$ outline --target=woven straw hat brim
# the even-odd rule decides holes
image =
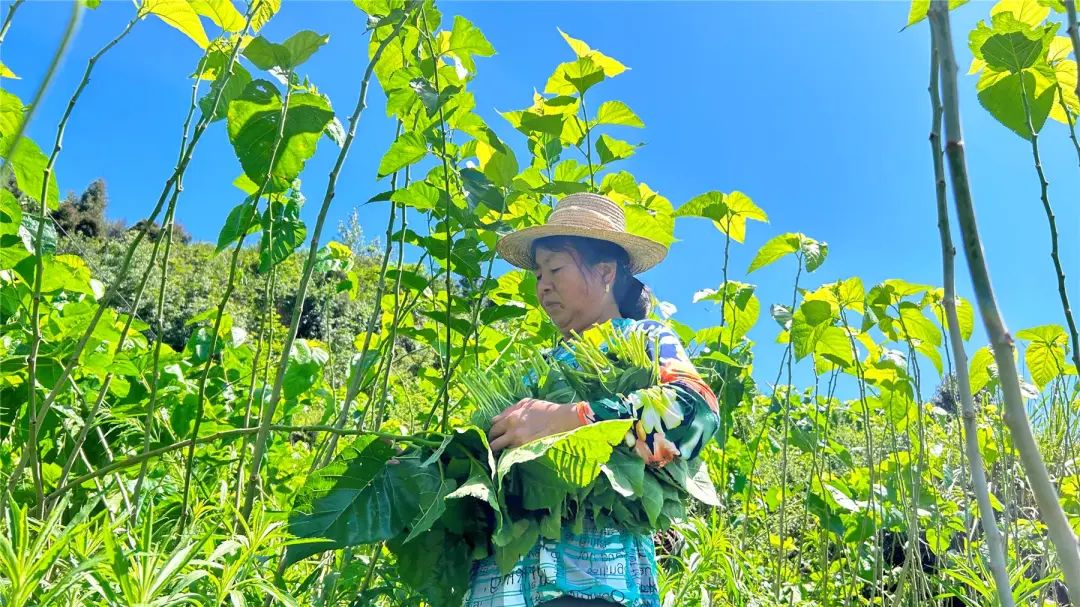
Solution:
[[[561,225],[539,225],[526,228],[506,235],[499,240],[496,246],[497,252],[507,261],[517,267],[532,270],[536,267],[530,252],[532,243],[537,239],[548,236],[578,236],[608,241],[618,245],[627,251],[629,258],[629,266],[632,273],[637,274],[652,268],[664,259],[668,250],[666,246],[650,239],[622,231]]]

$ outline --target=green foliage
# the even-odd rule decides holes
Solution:
[[[246,86],[241,94],[229,103],[227,115],[228,134],[238,158],[248,178],[259,185],[269,177],[265,193],[284,192],[298,176],[308,159],[314,154],[317,141],[334,116],[326,97],[318,93],[294,92],[290,94],[287,108],[283,108],[283,99],[275,86],[267,80],[254,80]],[[279,130],[282,134],[282,143],[277,150],[274,145]]]
[[[1075,99],[1076,61],[1068,58],[1067,41],[1055,35],[1061,24],[1045,21],[1051,11],[1047,6],[1029,0],[1003,0],[992,7],[990,26],[983,21],[970,33],[969,44],[974,57],[970,73],[980,75],[976,88],[981,103],[1001,123],[1025,139],[1041,131],[1048,117],[1066,123],[1070,123],[1069,112],[1073,123],[1080,106]]]
[[[191,111],[208,139],[228,137],[239,164],[238,191],[216,243],[187,242],[179,225],[158,211],[128,229],[107,220],[103,181],[63,201],[40,142],[12,140],[25,115],[22,99],[0,91],[0,147],[11,170],[0,193],[0,458],[7,501],[0,508],[0,603],[22,605],[461,605],[473,560],[491,556],[505,572],[537,542],[589,524],[657,534],[659,589],[665,605],[902,605],[989,604],[993,601],[964,453],[951,354],[944,345],[943,290],[894,278],[868,284],[856,276],[807,285],[828,254],[828,245],[796,232],[768,236],[746,274],[794,255],[800,282],[782,303],[759,300],[765,290],[726,269],[750,222],[768,223],[768,214],[743,192],[707,191],[678,206],[619,164],[640,150],[619,127],[645,127],[627,101],[604,98],[608,80],[628,74],[622,62],[562,32],[569,50],[525,108],[505,112],[507,139],[479,116],[471,84],[495,49],[478,27],[427,2],[356,0],[365,14],[373,78],[402,134],[384,146],[376,177],[397,184],[368,201],[393,207],[384,242],[367,243],[355,217],[308,259],[300,175],[317,154],[345,154],[345,129],[323,92],[294,73],[316,52],[334,52],[325,35],[303,30],[275,43],[258,34],[281,6],[268,0],[247,9],[228,0],[146,0],[137,15],[160,19],[205,50],[193,75],[210,85]],[[527,395],[563,403],[655,388],[658,372],[640,335],[626,337],[596,330],[571,343],[582,369],[548,362],[539,355],[559,337],[540,309],[529,272],[493,273],[495,242],[506,231],[542,223],[559,197],[578,191],[602,192],[623,206],[630,232],[673,245],[676,220],[707,219],[718,229],[724,282],[693,297],[719,310],[718,324],[697,329],[668,318],[716,396],[722,427],[696,458],[652,469],[624,446],[629,420],[611,420],[540,439],[494,457],[485,435],[492,416]],[[994,117],[1023,137],[1076,117],[1076,62],[1047,1],[1004,0],[970,36],[978,98]],[[978,446],[988,466],[992,505],[1006,526],[1014,594],[1022,604],[1050,604],[1060,571],[1045,555],[1046,533],[1000,413],[998,367],[989,349],[975,343],[968,360]],[[1015,331],[1034,428],[1071,522],[1080,521],[1080,488],[1075,469],[1077,379],[1066,329],[1048,324]],[[777,341],[791,345],[783,360],[757,360],[751,335],[766,304],[778,326]],[[975,334],[975,306],[956,301],[962,338]],[[216,307],[235,268],[237,279],[214,336]],[[928,2],[912,3],[909,25],[924,18]],[[292,314],[299,314],[299,333],[284,352]],[[303,298],[296,290],[308,262],[313,273]],[[238,506],[255,482],[251,515]],[[258,425],[266,432],[266,449],[253,450]],[[282,402],[267,414],[276,381]],[[240,41],[239,63],[227,64]],[[262,472],[248,477],[255,456]],[[317,148],[323,134],[336,144]]]

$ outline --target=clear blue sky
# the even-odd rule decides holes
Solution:
[[[527,107],[557,63],[573,58],[556,27],[627,64],[632,70],[595,88],[593,103],[616,98],[629,104],[647,124],[643,131],[629,129],[616,135],[648,144],[622,166],[678,205],[708,190],[743,191],[768,212],[771,224],[750,224],[746,245],[733,247],[733,278],[757,284],[764,315],[750,335],[758,342],[758,379],[772,381],[779,358],[775,324],[767,315],[769,303],[789,301],[794,262],[776,264],[747,277],[744,272],[757,248],[773,235],[797,230],[830,244],[829,261],[802,281],[807,287],[858,274],[867,286],[889,277],[939,285],[941,269],[929,151],[928,32],[925,22],[902,33],[908,2],[718,2],[714,3],[516,2],[442,2],[443,15],[462,14],[482,29],[498,55],[478,61],[479,76],[471,85],[481,116],[525,158],[521,137],[495,112]],[[61,191],[82,190],[90,181],[104,176],[110,197],[109,215],[133,223],[149,211],[173,165],[198,50],[185,36],[153,19],[146,20],[99,64],[69,126],[58,167]],[[963,76],[961,86],[966,143],[979,220],[999,301],[1010,329],[1063,321],[1049,256],[1048,233],[1028,144],[1000,125],[977,103],[974,77]],[[364,16],[349,1],[289,1],[262,33],[276,42],[303,28],[329,34],[331,40],[302,69],[329,96],[343,121],[353,107],[365,62]],[[643,276],[661,298],[677,304],[679,320],[700,328],[719,322],[712,304],[690,304],[694,291],[720,285],[723,239],[706,220],[679,220],[669,259]],[[187,175],[177,217],[197,239],[212,240],[240,192],[229,184],[241,172],[220,122],[205,136]],[[1080,169],[1065,126],[1049,121],[1040,139],[1075,309],[1080,305]],[[4,47],[3,61],[24,79],[3,83],[28,101],[60,35],[67,12],[66,2],[28,2],[19,10]],[[135,10],[129,2],[106,0],[98,10],[87,12],[71,52],[30,131],[44,148],[91,54],[120,31]],[[374,180],[377,162],[393,137],[393,123],[384,114],[382,92],[373,89],[330,214],[329,235],[350,210],[387,186]],[[312,224],[336,150],[325,138],[302,178],[309,201],[304,218]],[[961,66],[968,65],[967,32],[989,14],[989,2],[972,2],[954,12],[953,24]],[[368,205],[359,210],[366,233],[374,239],[385,226],[386,206]],[[958,289],[966,297],[972,291],[960,256]],[[975,348],[986,343],[980,327],[973,340]]]

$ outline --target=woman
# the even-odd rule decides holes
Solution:
[[[650,351],[651,356],[659,358],[669,405],[664,411],[646,410],[632,392],[623,398],[593,402],[557,403],[525,398],[494,417],[490,433],[491,448],[495,452],[599,420],[630,418],[637,420],[627,442],[650,466],[662,466],[677,457],[694,458],[719,424],[717,399],[694,369],[677,337],[659,321],[645,319],[651,302],[648,289],[632,275],[658,264],[667,253],[664,245],[627,233],[622,209],[607,197],[583,192],[563,198],[549,216],[546,224],[521,230],[501,238],[496,249],[511,264],[535,271],[538,300],[564,338],[598,324],[610,322],[623,331],[645,331],[658,337],[659,352]],[[559,542],[541,538],[506,577],[500,575],[492,557],[475,564],[465,607],[561,607],[593,605],[622,605],[628,607],[659,607],[654,546],[650,535],[635,535],[619,529],[596,529],[587,523],[583,534],[574,534],[567,525]],[[561,344],[549,355],[573,364],[572,354]]]

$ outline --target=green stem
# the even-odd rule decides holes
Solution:
[[[43,489],[37,456],[37,438],[48,407],[36,408],[37,388],[37,359],[41,341],[40,313],[42,280],[44,269],[44,228],[47,217],[47,195],[54,162],[58,149],[57,145],[45,170],[34,242],[35,273],[32,288],[32,306],[30,320],[32,335],[27,361],[28,369],[28,411],[30,415],[29,438],[18,463],[12,472],[6,489],[0,497],[0,501],[6,500],[7,492],[14,488],[24,468],[29,466],[33,472],[35,489],[39,504],[43,504]],[[0,169],[0,181],[6,178],[12,167],[11,159],[44,94],[52,80],[62,58],[66,53],[80,19],[82,8],[78,1],[74,1],[65,32],[48,68],[44,78],[2,156],[6,161]]]
[[[315,260],[318,253],[320,237],[330,205],[335,195],[337,180],[345,159],[355,137],[359,120],[366,105],[367,90],[376,64],[391,40],[395,38],[408,17],[408,13],[395,25],[391,34],[382,41],[371,58],[362,81],[358,101],[350,119],[350,127],[330,174],[322,203],[312,235],[300,282],[295,296],[289,331],[283,344],[270,399],[263,407],[247,483],[241,517],[249,520],[259,482],[262,460],[267,447],[270,429],[275,411],[280,399],[284,377],[288,364],[290,351],[295,340]]]
[[[176,186],[170,199],[163,222],[163,234],[155,244],[143,280],[144,284],[152,266],[162,237],[165,241],[165,250],[162,259],[157,301],[154,319],[154,338],[152,372],[149,397],[144,415],[144,435],[143,450],[149,451],[153,433],[155,408],[157,404],[160,354],[164,332],[164,302],[174,227],[174,214],[179,195],[183,190],[183,174],[176,180]],[[197,106],[198,92],[202,79],[204,62],[200,62],[200,68],[193,85],[185,126],[178,153],[182,159],[189,133],[187,128]],[[134,501],[133,520],[137,520],[141,498],[141,492],[148,470],[148,464],[144,461],[137,478],[134,490]],[[132,307],[133,315],[139,302],[142,290],[140,285],[139,295]]]
[[[793,356],[788,356],[787,361],[787,382],[783,407],[783,433],[780,478],[781,495],[778,525],[778,544],[774,585],[774,597],[779,602],[781,589],[784,557],[784,547],[787,479],[791,400],[793,388]],[[803,258],[801,253],[797,253],[796,258],[798,266],[794,284],[791,308],[794,312],[797,301],[799,280],[803,269]]]
[[[374,573],[383,551],[384,542],[380,542],[373,548],[373,554],[368,564],[368,570],[362,583],[356,593],[360,597],[365,593],[369,587],[374,577]]]
[[[876,467],[874,456],[873,427],[870,416],[870,407],[866,392],[866,380],[857,345],[845,313],[845,308],[841,304],[839,312],[843,328],[848,337],[854,363],[864,430],[868,477],[868,489],[867,505],[863,512],[863,516],[869,516],[876,526],[878,519],[875,506]],[[871,600],[872,602],[880,586],[882,565],[880,539],[880,534],[875,532],[874,568],[875,582],[871,587]]]
[[[135,252],[148,230],[140,230],[126,248],[124,257],[112,282],[99,302],[98,306],[72,351],[59,376],[39,409],[41,416],[50,407],[66,384],[74,369],[78,364],[81,354],[93,335],[97,325],[119,290],[131,267]],[[152,224],[164,206],[166,199],[176,183],[185,172],[197,145],[216,111],[225,90],[225,85],[232,74],[232,68],[240,52],[243,36],[239,35],[230,57],[223,79],[209,111],[201,117],[195,128],[191,141],[188,145],[182,159],[164,185],[155,206],[145,221],[147,225]],[[265,0],[254,0],[248,13],[245,27],[242,31],[246,33],[255,10]],[[186,137],[193,112],[189,112],[189,116],[183,127],[184,136]],[[14,487],[14,481],[9,480],[9,487]]]
[[[390,200],[390,211],[385,232],[386,238],[372,310],[368,320],[363,343],[357,360],[362,363],[368,353],[372,337],[382,312],[382,301],[389,259],[392,249],[392,232],[398,203]],[[344,427],[350,410],[357,394],[363,375],[359,370],[352,373],[345,397],[334,425],[338,427]],[[336,449],[337,437],[332,436],[321,456],[313,459],[313,470],[326,464],[333,456]],[[397,191],[398,171],[392,173],[390,192]],[[402,124],[399,119],[395,136],[395,142],[400,137],[402,130]]]
[[[377,428],[383,417],[388,390],[389,379],[392,372],[396,352],[394,348],[396,341],[398,322],[393,322],[388,338],[386,370],[383,375],[378,397],[374,402],[378,403],[378,408],[376,413],[375,422]],[[402,202],[401,211],[400,239],[396,264],[397,272],[394,289],[394,305],[395,311],[400,307],[401,297],[401,281],[403,269],[404,241],[406,225],[407,225],[405,206]],[[406,184],[409,180],[409,172],[407,167],[406,172]]]
[[[2,43],[11,25],[15,13],[24,0],[14,0],[8,10],[7,16],[5,18],[2,27],[0,27],[0,43]]]
[[[115,471],[139,465],[145,460],[154,458],[189,447],[193,444],[202,444],[240,437],[261,431],[263,427],[251,427],[247,428],[235,428],[196,438],[191,438],[132,456],[121,460],[116,460],[107,465],[83,475],[61,486],[48,495],[46,499],[54,501],[73,488],[91,480],[105,476]],[[349,436],[372,435],[389,441],[406,443],[431,448],[438,448],[441,444],[441,440],[430,440],[416,436],[335,428],[331,426],[321,425],[273,425],[264,429],[275,432],[318,432]],[[433,433],[424,433],[431,436],[440,436]]]
[[[444,221],[446,245],[446,269],[445,280],[446,316],[445,352],[443,362],[443,385],[449,384],[452,371],[451,363],[452,335],[451,331],[452,317],[452,250],[451,215],[453,196],[451,191],[449,157],[446,146],[448,136],[443,106],[441,103],[438,108],[439,114],[439,123],[441,135],[440,142],[441,148],[440,155],[443,171],[445,196]],[[441,93],[438,68],[441,56],[436,53],[431,42],[424,7],[420,12],[423,23],[423,36],[433,63],[433,78],[436,97],[440,99]],[[448,427],[449,391],[444,389],[442,393],[442,409],[441,426],[444,431]]]
[[[273,324],[265,318],[261,318],[258,338],[252,364],[252,369],[242,426],[249,427],[254,401],[255,388],[258,376],[258,368],[262,357],[263,343],[266,342],[267,350],[266,360],[269,360],[271,355]],[[246,437],[238,452],[237,468],[234,482],[235,486],[234,494],[236,499],[235,508],[239,510],[243,490],[245,461],[247,450],[248,441]],[[267,309],[273,309],[272,304],[276,272],[276,268],[271,268],[268,274],[264,291],[264,300]]]
[[[591,130],[587,115],[584,92],[582,92],[580,98],[580,105],[585,124],[586,156],[589,170],[590,186],[595,190],[595,172],[592,160]]]
[[[197,438],[205,411],[205,390],[213,364],[221,325],[234,288],[240,254],[245,240],[244,234],[239,234],[231,256],[229,273],[225,289],[219,302],[210,337],[207,357],[199,383],[196,401],[196,410],[192,430],[192,436]],[[252,214],[257,214],[259,202],[273,178],[273,173],[284,136],[293,87],[292,82],[293,75],[291,71],[285,74],[286,90],[279,116],[279,126],[273,142],[267,171],[258,191],[252,198],[250,205]],[[187,454],[182,495],[181,518],[178,528],[181,532],[185,526],[189,492],[194,466],[195,446],[192,442]],[[273,198],[268,196],[267,213],[272,219],[274,213]],[[300,301],[297,308],[302,308],[304,302]]]
[[[10,159],[21,140],[24,133],[40,106],[40,102],[55,76],[61,61],[69,47],[81,18],[82,8],[81,3],[77,0],[72,0],[72,11],[66,26],[64,33],[41,82],[36,90],[33,98],[26,108],[15,132],[10,135],[8,146],[0,152],[0,157],[6,160],[0,168],[0,182],[7,178],[12,169]],[[13,16],[14,6],[8,16],[9,20]],[[43,190],[47,190],[48,180],[43,186]],[[4,27],[8,27],[11,23],[6,23]],[[50,171],[46,169],[46,178]],[[44,197],[41,204],[44,205]]]
[[[1080,162],[1080,142],[1077,138],[1075,127],[1076,122],[1074,113],[1069,108],[1065,101],[1064,94],[1060,85],[1057,90],[1058,94],[1058,103],[1066,117],[1067,125],[1069,129],[1069,135],[1077,155]]]
[[[1041,162],[1040,151],[1038,143],[1038,133],[1034,128],[1031,118],[1031,110],[1024,82],[1023,73],[1020,73],[1020,95],[1025,115],[1025,122],[1028,130],[1034,164],[1040,184],[1040,195],[1050,232],[1051,244],[1051,256],[1056,276],[1059,296],[1071,338],[1071,354],[1074,366],[1080,371],[1080,335],[1072,312],[1065,281],[1065,276],[1059,254],[1059,240],[1056,220],[1048,196],[1048,184]]]
[[[1035,442],[1027,415],[1013,356],[1013,343],[998,309],[975,217],[973,200],[969,183],[959,110],[959,95],[957,89],[957,65],[952,45],[947,0],[933,0],[929,13],[931,29],[938,49],[941,68],[942,95],[946,133],[946,154],[949,166],[955,205],[966,258],[983,324],[991,342],[1005,401],[1004,419],[1010,430],[1040,513],[1053,543],[1068,587],[1073,594],[1080,592],[1080,551],[1077,546],[1077,540],[1058,500],[1058,495]]]
[[[79,455],[91,428],[92,427],[103,404],[111,378],[111,374],[103,380],[96,399],[88,414],[83,419],[84,423],[74,443],[67,460],[66,460],[57,484],[62,485],[65,481],[70,473],[75,461]]]

